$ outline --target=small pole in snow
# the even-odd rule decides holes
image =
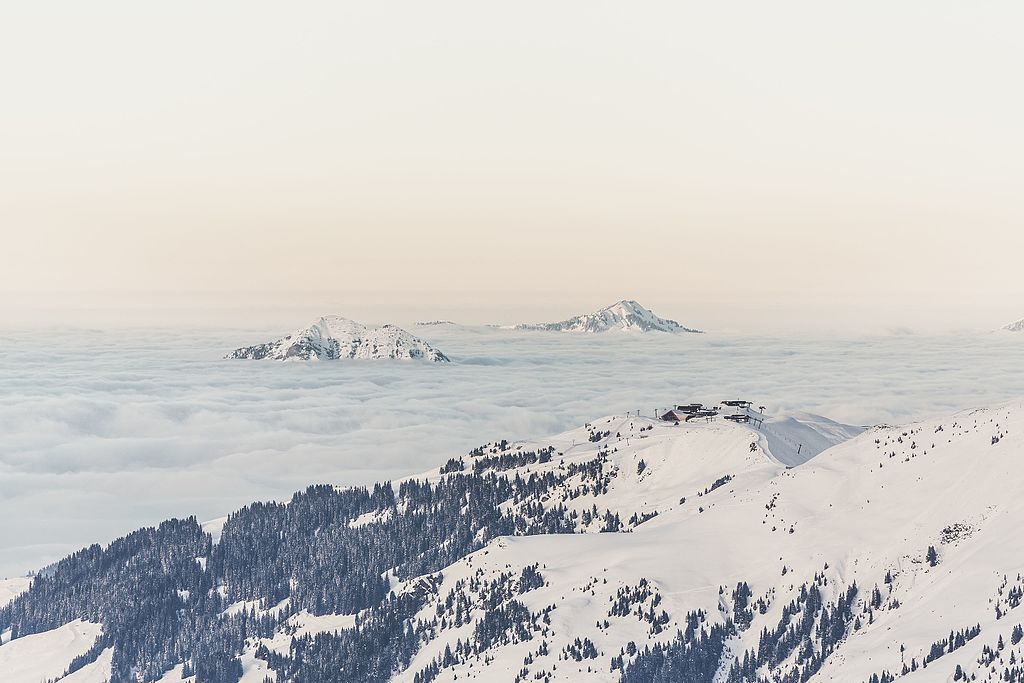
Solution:
[[[798,444],[798,456],[800,453],[802,448],[802,444]]]

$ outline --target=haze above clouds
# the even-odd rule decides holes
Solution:
[[[490,322],[495,309],[514,306],[519,320],[559,319],[627,297],[706,329],[846,328],[991,329],[1022,316],[1024,226],[1024,93],[1015,86],[1024,54],[1019,34],[1024,8],[1019,2],[647,2],[521,2],[505,6],[461,0],[380,3],[316,2],[297,8],[262,2],[100,2],[6,3],[0,14],[0,58],[8,66],[0,140],[0,321],[54,322],[85,309],[139,304],[134,316],[207,305],[261,307],[269,298],[372,306],[464,304],[470,322]],[[352,308],[321,305],[315,315]]]
[[[35,569],[73,550],[173,516],[218,517],[252,500],[282,498],[312,483],[361,484],[422,472],[491,439],[539,438],[608,414],[640,409],[646,414],[673,402],[747,397],[776,410],[807,410],[853,424],[896,422],[1019,397],[1024,381],[1024,339],[1010,333],[949,337],[901,336],[809,339],[702,335],[568,335],[477,329],[420,328],[415,331],[453,358],[452,365],[366,362],[306,364],[220,360],[233,347],[272,338],[266,330],[161,329],[130,331],[56,329],[0,333],[0,426],[0,519],[0,577]]]

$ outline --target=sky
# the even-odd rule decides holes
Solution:
[[[0,12],[0,64],[4,64],[0,135],[0,321],[12,325],[109,320],[155,323],[254,319],[300,324],[308,314],[342,313],[383,323],[382,317],[456,317],[468,323],[558,319],[631,297],[685,324],[720,330],[809,329],[990,329],[1024,316],[1020,255],[1024,252],[1024,91],[1016,86],[1024,52],[1019,36],[1024,7],[1018,2],[593,2],[309,2],[300,6],[261,2],[6,2]]]

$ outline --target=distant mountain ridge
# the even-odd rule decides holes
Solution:
[[[634,300],[622,300],[594,313],[575,316],[559,322],[539,324],[517,324],[514,329],[566,332],[600,333],[614,330],[628,332],[641,332],[700,333],[700,330],[688,328],[673,320],[660,317]]]
[[[1013,332],[1024,332],[1024,319],[1021,319],[1006,325],[1001,329]]]
[[[389,324],[378,327],[368,326],[340,316],[332,315],[322,317],[310,325],[275,341],[236,349],[227,355],[228,359],[273,360],[307,360],[378,359],[420,360],[435,362],[450,362],[445,354],[401,328]]]

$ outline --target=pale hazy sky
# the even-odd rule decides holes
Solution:
[[[260,304],[372,316],[374,307],[420,317],[459,317],[469,320],[544,319],[593,309],[627,296],[688,324],[745,330],[761,326],[993,327],[1024,315],[1024,92],[1022,88],[1024,5],[1018,2],[869,1],[851,2],[440,2],[6,2],[0,12],[0,313],[8,321],[61,315],[57,309],[128,304],[179,310]]]

